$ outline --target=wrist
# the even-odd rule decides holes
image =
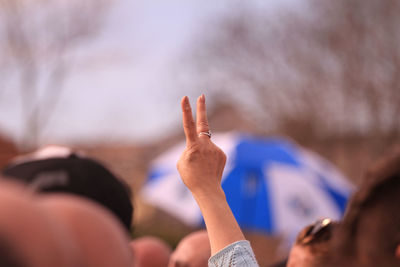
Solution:
[[[226,201],[226,197],[224,192],[221,186],[217,186],[219,187],[214,188],[211,190],[204,190],[200,191],[192,192],[192,194],[194,198],[198,204],[205,202],[211,202],[209,201],[218,203],[220,201]]]

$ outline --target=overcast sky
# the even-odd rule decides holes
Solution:
[[[170,95],[176,85],[172,76],[170,78],[172,62],[181,55],[183,48],[188,46],[194,35],[212,18],[220,16],[238,6],[239,1],[228,0],[212,1],[190,0],[149,1],[143,0],[118,0],[111,9],[103,30],[98,38],[80,48],[80,53],[85,55],[75,66],[69,77],[60,102],[44,132],[45,142],[62,143],[98,140],[140,142],[151,142],[163,136],[170,131],[180,127],[179,97]],[[15,137],[21,133],[19,109],[16,102],[8,101],[0,106],[0,129]],[[292,5],[296,0],[279,1],[254,1],[247,2],[272,10],[277,2]]]

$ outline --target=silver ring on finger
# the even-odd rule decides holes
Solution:
[[[209,137],[210,139],[212,134],[210,130],[208,131],[199,132],[198,134],[199,138],[201,135],[205,135]]]

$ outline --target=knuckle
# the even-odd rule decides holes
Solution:
[[[220,153],[222,157],[222,158],[226,159],[227,157],[225,153],[220,149]]]
[[[192,128],[191,124],[189,123],[184,123],[183,126],[184,129],[187,130],[191,130]]]
[[[188,151],[188,152],[186,156],[186,158],[188,162],[192,162],[199,158],[199,154],[200,154],[198,150],[192,150]]]
[[[221,159],[224,161],[226,161],[227,158],[225,153],[221,153]]]
[[[183,121],[183,127],[187,128],[188,127],[192,127],[193,124],[194,126],[194,120],[193,119],[190,119]]]
[[[197,124],[198,126],[207,127],[209,126],[208,122],[206,121],[199,121]]]
[[[200,150],[198,145],[194,144],[187,148],[187,150],[185,152],[185,160],[189,162],[191,162],[195,160],[199,157],[200,153]]]

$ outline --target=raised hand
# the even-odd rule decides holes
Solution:
[[[183,181],[192,193],[200,208],[206,225],[211,247],[211,253],[213,255],[228,245],[240,240],[245,239],[227,203],[224,192],[221,186],[221,179],[226,160],[224,152],[220,149],[211,141],[206,112],[205,98],[203,94],[197,100],[197,119],[195,124],[188,98],[184,97],[181,102],[183,117],[183,126],[186,138],[186,147],[181,156],[178,162],[177,167]]]
[[[178,162],[177,167],[183,181],[195,197],[205,197],[211,194],[222,192],[221,185],[221,179],[226,160],[225,153],[211,141],[211,135],[207,119],[205,98],[202,94],[197,100],[197,109],[196,124],[194,121],[191,108],[188,97],[183,97],[181,104],[183,116],[183,126],[186,138],[186,147],[181,156]]]

